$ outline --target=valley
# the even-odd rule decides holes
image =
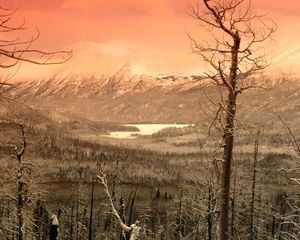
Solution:
[[[300,240],[300,63],[300,34],[296,31],[299,21],[299,0],[274,1],[244,0],[139,1],[69,0],[11,0],[0,2],[0,240]]]
[[[124,205],[132,218],[141,220],[146,228],[154,234],[161,225],[170,236],[178,231],[168,226],[178,220],[179,203],[184,207],[185,229],[193,234],[189,227],[198,221],[195,211],[202,215],[208,210],[204,207],[194,205],[195,197],[200,204],[205,205],[211,190],[218,191],[218,177],[222,155],[222,138],[218,129],[212,125],[217,108],[215,103],[220,101],[220,91],[225,90],[216,88],[208,79],[198,76],[171,76],[165,77],[132,75],[126,65],[111,76],[56,75],[48,80],[22,82],[9,91],[9,97],[17,100],[11,103],[16,112],[1,111],[1,119],[6,122],[1,129],[1,175],[5,185],[2,191],[14,194],[14,182],[10,180],[16,171],[16,163],[8,160],[13,152],[9,146],[21,144],[17,128],[10,126],[9,121],[15,120],[15,113],[24,125],[28,143],[25,159],[35,168],[30,175],[31,190],[34,194],[32,204],[38,201],[50,211],[61,210],[61,232],[71,240],[74,228],[81,229],[83,236],[87,236],[92,183],[101,170],[107,175],[111,191],[115,194],[116,202],[124,200]],[[297,197],[299,192],[290,179],[298,176],[298,172],[288,172],[298,168],[298,158],[293,139],[284,123],[288,125],[299,142],[298,126],[300,111],[300,85],[298,81],[286,80],[278,86],[278,80],[270,79],[268,84],[273,90],[254,89],[246,92],[239,96],[234,155],[234,170],[232,174],[238,183],[234,187],[236,194],[238,221],[243,221],[250,212],[249,206],[243,206],[250,196],[254,170],[256,173],[256,186],[261,207],[259,211],[266,211],[271,214],[260,218],[258,223],[264,230],[272,226],[272,214],[276,214],[274,199],[286,194],[291,198]],[[103,206],[107,199],[100,183],[96,180],[93,198],[94,210],[98,214],[93,217],[95,229],[93,234],[102,235],[115,229]],[[257,166],[253,168],[254,149],[256,134],[260,129]],[[84,228],[74,225],[70,219],[77,218]],[[247,228],[242,228],[239,234],[247,234]],[[205,234],[205,226],[200,230]]]
[[[120,239],[120,230],[114,218],[108,213],[107,198],[97,175],[104,173],[107,178],[109,190],[113,196],[113,202],[125,221],[130,225],[136,218],[142,222],[147,239],[197,239],[200,235],[209,237],[208,228],[216,235],[219,215],[218,205],[220,190],[224,146],[222,131],[223,115],[217,115],[227,93],[226,86],[218,86],[206,76],[186,74],[134,74],[130,63],[126,63],[114,71],[104,74],[74,72],[64,69],[51,76],[23,81],[1,89],[3,107],[0,112],[1,123],[0,140],[0,174],[2,182],[0,204],[0,226],[4,235],[10,236],[15,226],[12,215],[18,213],[10,198],[16,194],[19,172],[24,170],[26,203],[28,205],[26,215],[42,224],[37,224],[40,232],[46,234],[49,215],[55,212],[59,215],[61,239],[86,240],[92,234],[102,239],[115,234],[110,239]],[[294,236],[300,235],[293,222],[297,222],[299,191],[297,183],[299,176],[299,152],[300,86],[298,79],[290,79],[271,74],[259,74],[249,81],[242,78],[238,87],[257,85],[261,87],[247,90],[238,96],[234,131],[235,141],[231,173],[232,187],[230,194],[231,214],[231,226],[235,226],[236,236],[246,236],[250,235],[249,220],[255,217],[258,239],[274,239],[274,232],[279,236],[285,236],[294,231]],[[23,164],[15,160],[17,151],[23,147],[25,138],[26,146]],[[20,127],[24,128],[24,139]],[[283,224],[283,219],[289,223]]]

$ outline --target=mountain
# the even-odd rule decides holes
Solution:
[[[17,88],[12,94],[16,97],[29,98],[29,99],[37,97],[52,98],[61,98],[72,97],[86,99],[104,96],[119,97],[125,94],[131,94],[144,92],[150,89],[159,88],[167,92],[172,92],[175,87],[177,91],[184,91],[201,85],[205,82],[197,80],[204,78],[196,76],[176,76],[172,75],[168,76],[164,75],[156,76],[131,74],[130,62],[126,64],[113,74],[111,76],[102,74],[75,74],[67,72],[61,72],[56,74],[50,78],[45,80],[40,80],[24,81],[19,83]]]
[[[144,51],[137,51],[130,46],[121,42],[113,42],[105,44],[85,42],[74,46],[74,55],[72,59],[55,70],[55,74],[39,75],[32,80],[22,80],[10,92],[10,96],[24,101],[49,119],[58,122],[69,123],[71,128],[78,125],[76,121],[91,129],[102,129],[102,127],[94,126],[92,122],[102,121],[107,122],[141,122],[172,123],[176,122],[191,123],[212,120],[217,106],[211,103],[220,101],[218,89],[205,77],[195,75],[153,74],[137,71],[139,64],[138,60],[142,53],[152,52],[152,49],[140,48]],[[268,91],[257,89],[249,90],[238,97],[239,118],[255,122],[260,122],[274,118],[272,111],[279,113],[287,118],[292,120],[299,119],[300,103],[300,80],[300,76],[292,75],[293,82],[289,80],[272,90]],[[293,46],[277,54],[263,81],[269,86],[277,85],[276,79],[280,78],[280,72],[291,73],[299,71],[300,46]],[[259,77],[254,81],[259,81]]]
[[[129,62],[111,74],[75,74],[69,71],[60,72],[45,80],[22,81],[9,93],[15,98],[24,100],[27,104],[40,111],[54,121],[72,124],[79,119],[84,119],[85,125],[92,126],[88,121],[120,122],[139,122],[172,123],[176,122],[191,123],[206,121],[213,119],[216,108],[211,102],[220,102],[218,89],[207,79],[201,76],[185,75],[154,75],[133,74]],[[279,87],[268,91],[256,89],[248,91],[240,95],[238,99],[239,117],[248,121],[260,122],[273,118],[272,111],[276,112],[292,120],[300,118],[300,81],[287,81]],[[272,83],[273,79],[267,79],[266,82]],[[90,128],[97,128],[96,125]]]
[[[272,58],[272,63],[268,71],[270,75],[277,75],[281,73],[283,73],[288,74],[290,78],[295,79],[300,79],[300,45],[295,45],[283,50],[282,50]]]
[[[165,75],[158,75],[156,76],[132,74],[130,63],[126,63],[121,68],[111,75],[85,74],[74,74],[68,71],[58,73],[46,80],[36,80],[20,82],[10,93],[12,97],[24,100],[30,105],[42,111],[47,114],[51,114],[51,118],[60,121],[70,121],[70,119],[84,118],[96,121],[133,122],[131,121],[154,122],[173,122],[182,121],[186,122],[189,119],[187,107],[193,105],[193,97],[190,97],[193,92],[200,90],[202,86],[209,84],[203,77],[195,76]],[[179,119],[175,108],[179,108],[182,116]]]

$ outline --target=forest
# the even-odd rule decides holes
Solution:
[[[201,137],[187,143],[196,145],[199,151],[187,153],[179,149],[185,146],[178,147],[178,152],[161,152],[118,145],[103,144],[81,140],[69,134],[58,131],[24,127],[27,144],[22,162],[16,162],[16,151],[12,146],[22,149],[20,127],[11,123],[2,123],[1,129],[1,179],[1,234],[3,239],[15,239],[18,226],[17,196],[22,195],[23,203],[23,218],[26,223],[24,239],[48,239],[51,213],[59,214],[59,236],[63,239],[109,239],[124,238],[118,220],[109,212],[110,206],[102,184],[96,176],[102,172],[107,174],[108,184],[115,207],[125,223],[130,226],[137,218],[141,222],[142,228],[141,236],[145,239],[216,239],[218,212],[218,187],[220,179],[220,153],[214,151],[217,134],[205,143]],[[298,162],[299,156],[296,143],[283,124],[280,132],[272,130],[237,135],[237,141],[232,174],[233,184],[230,201],[231,207],[230,226],[232,239],[243,239],[252,237],[252,239],[299,239],[299,201]],[[159,136],[153,136],[158,143],[171,136],[165,130]],[[20,170],[22,173],[23,191],[18,190]],[[184,132],[199,131],[196,127],[192,127]],[[180,136],[183,130],[177,130]],[[172,137],[176,138],[172,130]]]

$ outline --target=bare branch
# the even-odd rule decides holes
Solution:
[[[5,33],[0,41],[0,58],[1,56],[0,68],[12,68],[20,62],[27,62],[35,64],[43,65],[47,65],[60,64],[64,63],[70,59],[72,55],[72,51],[63,51],[47,52],[35,49],[31,49],[32,43],[39,39],[40,35],[39,29],[35,28],[36,34],[29,39],[22,40],[20,37],[15,37],[15,33],[14,35],[9,34],[10,32],[23,31],[28,30],[25,26],[25,19],[19,24],[14,26],[11,22],[13,15],[16,13],[17,9],[12,10],[10,9],[2,8],[0,9],[6,13],[0,15],[0,32]]]
[[[97,177],[100,181],[104,188],[104,190],[108,198],[113,215],[116,217],[119,222],[119,223],[123,230],[128,231],[129,231],[132,229],[125,224],[123,222],[115,207],[110,193],[108,187],[108,182],[106,176],[102,171],[99,176],[98,174]]]
[[[280,121],[286,128],[288,130],[293,142],[296,149],[296,151],[300,156],[300,146],[297,140],[295,135],[294,134],[292,130],[286,122],[286,121],[283,120],[281,116],[277,113],[274,113],[278,118]]]

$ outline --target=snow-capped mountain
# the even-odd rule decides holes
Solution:
[[[20,82],[10,93],[14,97],[25,100],[34,107],[39,108],[56,119],[74,119],[82,117],[94,120],[126,122],[194,122],[208,115],[204,111],[210,111],[207,104],[213,99],[220,100],[218,92],[211,82],[203,77],[194,75],[168,75],[164,74],[158,75],[138,73],[132,69],[136,67],[135,62],[128,61],[133,51],[129,49],[123,52],[119,49],[113,58],[115,65],[105,70],[105,63],[101,63],[98,72],[93,69],[82,69],[76,64],[67,65],[55,74],[48,78]],[[278,112],[286,113],[289,118],[299,117],[300,95],[300,81],[291,81],[272,91],[250,90],[239,97],[239,106],[246,118],[259,119],[262,111],[274,109]],[[293,60],[300,54],[299,48],[293,48],[278,55],[273,61],[275,66],[283,66],[299,63]],[[93,61],[97,62],[98,57],[102,58],[106,55],[112,54],[110,50],[107,54],[103,51],[95,52],[92,47],[88,52],[94,57]],[[264,81],[272,84],[274,72],[276,73],[275,80],[281,77],[275,71],[271,70]],[[83,45],[78,49],[90,48],[90,45]],[[84,61],[88,59],[83,57]]]
[[[67,97],[84,98],[94,98],[104,96],[119,97],[126,94],[132,94],[141,93],[153,89],[159,89],[166,92],[177,91],[186,91],[206,83],[208,83],[198,76],[162,75],[155,76],[147,75],[142,75],[132,74],[130,63],[127,63],[112,75],[86,74],[75,74],[68,71],[58,73],[47,79],[43,80],[36,80],[20,82],[18,86],[12,94],[17,97],[28,98],[40,97],[53,98],[58,97],[63,98]]]
[[[219,94],[216,87],[205,79],[198,76],[187,76],[163,75],[157,76],[137,75],[128,73],[128,65],[126,65],[111,76],[64,73],[57,74],[47,80],[24,82],[20,83],[10,94],[24,100],[34,108],[38,109],[52,119],[59,122],[73,121],[80,119],[88,119],[92,121],[137,122],[173,123],[177,122],[192,123],[207,120],[214,110],[214,106],[211,101],[220,102]],[[265,121],[268,115],[272,119],[271,112],[274,111],[281,114],[289,119],[296,119],[300,117],[300,83],[296,81],[290,81],[271,91],[257,90],[250,90],[240,95],[238,99],[238,105],[240,117],[252,121]]]

